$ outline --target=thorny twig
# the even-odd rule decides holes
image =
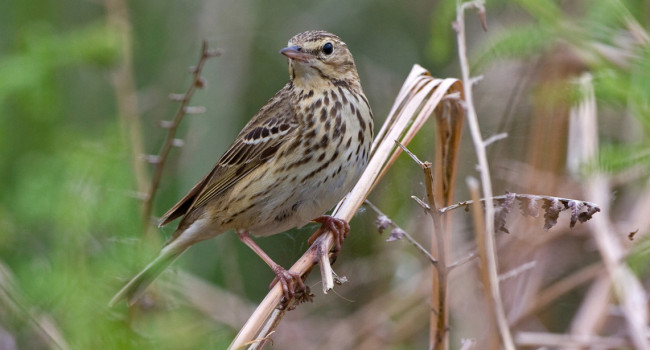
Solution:
[[[448,276],[446,242],[442,230],[442,225],[441,212],[436,206],[433,189],[433,178],[432,174],[431,163],[421,161],[403,145],[399,142],[395,141],[401,149],[411,157],[422,169],[424,173],[427,197],[428,203],[424,206],[425,210],[431,217],[434,229],[432,240],[437,256],[437,264],[435,265],[437,272],[437,304],[432,307],[437,308],[436,329],[435,337],[432,337],[430,347],[435,348],[448,349],[449,345],[449,339],[447,287],[447,282]]]
[[[144,195],[143,216],[144,222],[148,222],[151,214],[154,198],[162,177],[162,173],[172,147],[182,145],[182,141],[176,139],[177,128],[183,119],[185,115],[202,113],[206,110],[202,107],[189,106],[189,103],[196,89],[200,89],[205,87],[207,83],[201,75],[203,67],[209,58],[220,56],[221,52],[219,50],[209,49],[207,41],[204,40],[202,44],[201,55],[196,66],[189,68],[192,75],[192,83],[184,94],[170,94],[169,99],[181,102],[172,121],[161,121],[160,126],[169,130],[158,154],[145,156],[143,158],[153,165],[155,170],[152,179],[148,192]]]
[[[435,265],[437,261],[431,254],[410,235],[391,220],[378,208],[374,204],[367,200],[363,203],[370,208],[378,214],[380,218],[384,217],[387,221],[384,223],[391,226],[396,230],[400,230],[399,231],[402,235],[424,255],[428,258],[431,263]]]

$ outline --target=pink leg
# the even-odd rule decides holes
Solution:
[[[314,233],[308,240],[308,244],[311,245],[323,232],[330,231],[334,234],[335,240],[334,242],[335,244],[333,251],[332,259],[335,261],[344,239],[348,236],[350,229],[349,224],[344,220],[336,218],[327,215],[323,215],[319,217],[311,220],[315,222],[321,223],[321,228]]]
[[[272,282],[270,288],[279,280],[282,286],[284,295],[287,300],[294,296],[296,291],[302,291],[307,290],[301,277],[299,274],[286,270],[272,260],[252,239],[248,231],[246,230],[237,230],[237,234],[240,240],[249,247],[261,258],[262,258],[277,276]]]

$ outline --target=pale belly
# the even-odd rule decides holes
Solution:
[[[266,236],[282,232],[295,227],[301,227],[323,214],[330,209],[347,194],[356,183],[367,163],[367,159],[351,155],[357,149],[342,151],[344,161],[334,167],[328,168],[315,175],[297,183],[291,183],[290,180],[295,176],[299,179],[309,175],[316,167],[306,167],[299,169],[290,178],[278,177],[268,173],[262,174],[259,182],[251,185],[260,191],[269,186],[276,186],[277,190],[272,191],[259,200],[251,214],[247,229],[255,236]]]
[[[274,158],[270,159],[268,166],[259,167],[233,186],[225,203],[239,203],[235,205],[223,208],[219,215],[228,223],[221,226],[221,230],[236,229],[247,229],[252,235],[266,236],[282,232],[295,227],[300,227],[323,214],[330,209],[347,194],[356,183],[367,165],[372,139],[372,121],[362,121],[361,115],[372,114],[366,103],[354,109],[349,103],[341,104],[337,101],[339,114],[335,116],[330,116],[326,124],[314,123],[303,132],[304,139],[285,144]],[[317,109],[312,115],[320,116],[322,111]],[[353,97],[348,96],[344,100],[353,101]]]

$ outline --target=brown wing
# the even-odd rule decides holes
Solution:
[[[211,172],[198,183],[175,205],[162,216],[160,227],[179,217],[187,214],[191,211],[201,207],[224,192],[257,167],[274,156],[279,148],[288,140],[293,138],[298,126],[298,119],[290,102],[289,86],[287,85],[268,101],[243,129],[233,143],[220,159]]]

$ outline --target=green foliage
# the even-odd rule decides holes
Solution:
[[[487,43],[474,62],[475,67],[480,69],[493,62],[504,59],[524,59],[547,52],[557,47],[558,43],[569,44],[571,49],[583,58],[589,70],[594,77],[594,87],[599,107],[610,107],[627,109],[642,127],[643,136],[635,145],[606,145],[596,161],[586,167],[590,171],[597,170],[610,172],[623,171],[639,164],[649,165],[647,150],[650,146],[650,49],[634,41],[625,34],[635,19],[646,23],[650,18],[639,18],[642,14],[635,12],[636,19],[632,15],[632,9],[644,7],[640,1],[628,1],[625,5],[621,2],[612,0],[592,2],[585,6],[583,17],[566,16],[554,0],[516,0],[523,10],[537,22],[510,28],[498,34],[496,38]],[[580,96],[571,88],[567,89],[573,82],[568,81],[560,86],[552,86],[544,89],[544,102],[560,101],[575,102]],[[620,57],[626,63],[622,64],[597,50],[599,46],[610,48],[609,53]]]
[[[455,20],[456,10],[456,1],[442,1],[437,4],[436,9],[432,18],[430,30],[431,33],[427,49],[428,57],[434,62],[439,64],[448,60],[453,56],[455,45],[455,34],[451,25],[451,23]]]
[[[533,24],[524,25],[518,26],[517,30],[507,30],[500,33],[487,44],[485,50],[483,51],[473,59],[473,69],[479,70],[483,68],[488,64],[498,59],[513,59],[528,58],[545,50],[553,44],[557,37],[557,34],[553,28],[541,28],[537,25]]]
[[[0,74],[3,78],[0,82],[0,104],[13,93],[26,93],[33,92],[47,83],[57,71],[63,67],[84,64],[90,64],[102,67],[107,67],[113,64],[120,54],[120,40],[117,32],[112,28],[104,23],[95,23],[63,35],[56,32],[48,23],[36,23],[29,25],[18,39],[16,52],[10,55],[0,56]]]

